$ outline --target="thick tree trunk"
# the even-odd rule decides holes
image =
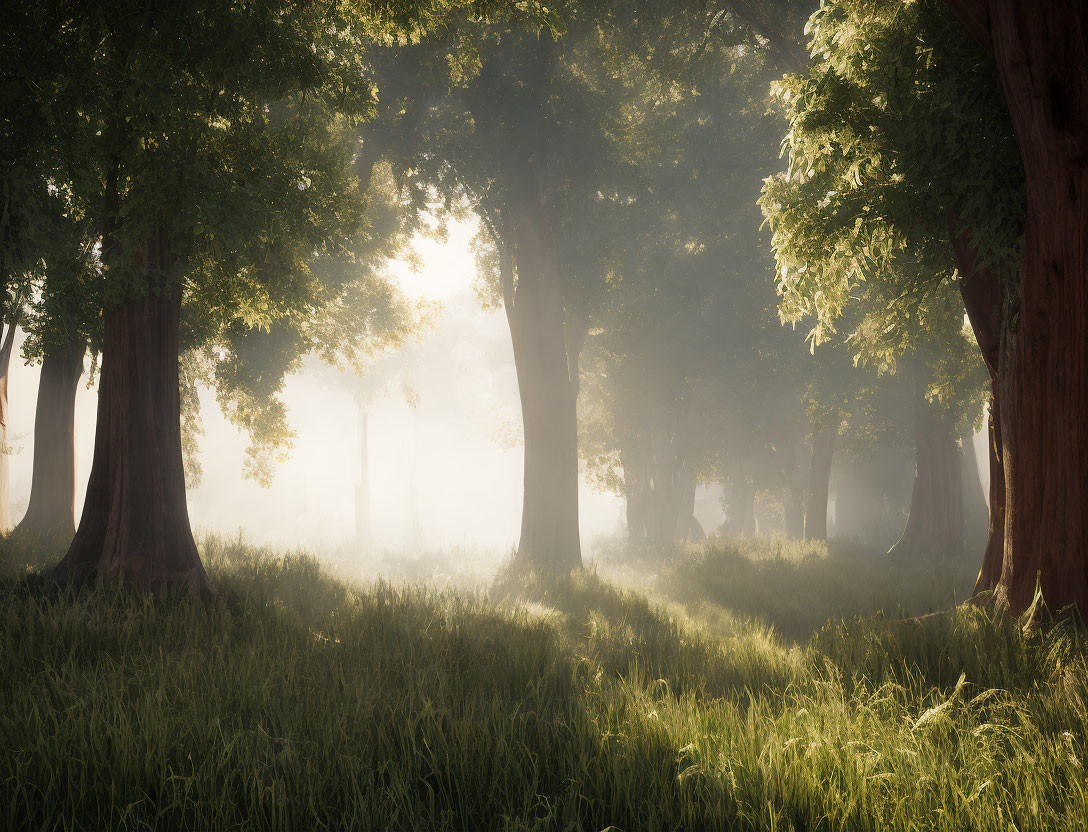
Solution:
[[[1005,542],[1001,574],[993,590],[997,606],[1017,614],[1030,607],[1038,584],[1049,610],[1055,612],[1075,603],[1082,615],[1088,615],[1088,431],[1083,418],[1088,409],[1088,166],[1088,5],[1081,0],[1052,0],[1046,3],[1026,3],[1019,0],[948,0],[950,6],[974,37],[993,52],[1024,165],[1026,177],[1026,220],[1018,299],[1003,321],[997,385],[997,427],[1005,478]]]
[[[10,505],[10,458],[12,450],[8,442],[8,420],[9,416],[8,395],[8,385],[10,362],[13,349],[17,320],[12,320],[8,324],[0,349],[0,533],[6,533],[12,530],[13,523]]]
[[[963,490],[959,454],[950,424],[934,411],[933,405],[925,400],[923,392],[918,390],[915,412],[915,477],[907,523],[901,538],[889,551],[890,556],[903,559],[913,558],[942,559],[959,556],[963,550]]]
[[[804,533],[805,538],[811,540],[827,540],[827,520],[830,477],[835,445],[838,433],[838,425],[821,426],[813,435],[809,478],[808,497],[805,516]]]
[[[70,550],[52,573],[59,581],[81,584],[94,580],[123,583],[146,589],[176,586],[207,596],[216,592],[203,567],[192,534],[187,510],[180,429],[180,400],[178,370],[181,291],[165,231],[146,242],[140,251],[153,285],[145,298],[127,301],[106,311],[95,450],[83,513]]]
[[[359,430],[360,444],[359,467],[359,481],[356,487],[355,500],[355,525],[357,546],[364,547],[370,544],[371,538],[371,517],[369,459],[368,450],[368,408],[366,402],[360,397],[358,405],[359,409]]]
[[[570,375],[570,363],[564,337],[564,315],[562,289],[554,238],[548,227],[540,194],[531,192],[518,201],[509,222],[517,273],[515,285],[509,263],[504,265],[504,303],[510,325],[524,426],[524,488],[521,533],[516,559],[524,566],[560,572],[582,567],[578,519],[578,492],[576,382]]]
[[[19,525],[19,530],[33,535],[60,538],[67,544],[75,533],[74,510],[76,485],[75,478],[75,399],[83,369],[86,344],[82,339],[75,339],[61,348],[48,351],[43,359],[36,406],[31,494],[27,510]]]

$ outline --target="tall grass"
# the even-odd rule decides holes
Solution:
[[[966,560],[896,562],[848,541],[806,541],[772,537],[751,539],[713,537],[706,541],[669,551],[641,550],[632,560],[625,549],[606,549],[601,568],[605,575],[673,600],[715,630],[730,632],[735,621],[758,623],[793,641],[803,642],[830,621],[879,615],[899,620],[950,608],[971,596],[979,564]]]
[[[811,593],[812,615],[835,620],[802,645],[778,633],[789,616],[779,599],[806,581],[804,557],[779,564],[769,574],[782,583],[769,611],[744,598],[743,611],[728,610],[708,588],[698,607],[682,608],[671,595],[687,582],[680,561],[656,596],[618,587],[593,573],[551,578],[502,575],[489,593],[410,586],[344,584],[306,554],[277,556],[228,541],[204,542],[206,561],[230,602],[208,604],[99,589],[73,594],[51,590],[10,567],[0,590],[0,829],[167,829],[826,830],[1045,830],[1084,828],[1088,814],[1085,774],[1088,668],[1079,634],[1065,628],[1024,637],[1014,620],[993,620],[974,608],[913,622],[839,615],[866,606],[851,577],[842,589],[856,600],[828,608],[829,589]],[[733,616],[727,636],[710,632],[714,615]],[[871,584],[871,607],[893,589]],[[690,569],[711,569],[692,552]]]

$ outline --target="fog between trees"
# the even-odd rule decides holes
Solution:
[[[1079,267],[1078,232],[1055,233],[1041,216],[1070,210],[1056,183],[1081,176],[1064,96],[1025,116],[1016,102],[1035,99],[1022,68],[1033,61],[1079,77],[1050,18],[1025,22],[983,2],[911,3],[898,10],[872,0],[707,7],[452,3],[372,5],[113,5],[92,10],[33,3],[12,19],[5,36],[15,62],[7,90],[4,261],[8,279],[1,370],[5,396],[17,326],[26,331],[18,359],[41,364],[34,470],[23,531],[76,537],[54,577],[79,584],[103,578],[183,585],[214,596],[192,538],[186,491],[200,484],[203,402],[212,390],[223,415],[249,435],[242,474],[269,488],[295,442],[284,380],[322,362],[357,405],[355,539],[361,547],[373,541],[369,411],[397,385],[414,411],[412,342],[442,314],[405,294],[388,273],[421,231],[443,237],[448,222],[472,217],[480,304],[505,312],[520,409],[522,505],[514,561],[522,567],[566,570],[583,566],[579,484],[624,498],[626,536],[657,547],[707,535],[694,510],[700,486],[720,489],[725,531],[746,536],[771,531],[814,539],[902,528],[891,558],[951,558],[976,549],[982,517],[972,438],[987,420],[989,530],[977,590],[1015,613],[1029,608],[1037,588],[1061,608],[1084,601],[1078,520],[1077,364],[1040,344],[1072,326],[1062,288]],[[74,526],[73,399],[87,346],[99,381],[93,458],[78,526]],[[412,447],[407,501],[412,540],[422,542],[417,445]],[[914,485],[907,506],[887,475],[896,448],[914,461]],[[11,527],[8,459],[0,467],[0,526]],[[852,495],[846,462],[871,479]],[[1020,40],[1015,49],[995,39],[1007,24]],[[863,521],[859,492],[877,496]]]
[[[26,0],[0,15],[0,778],[0,827],[15,829],[453,829],[1050,830],[1088,827],[1088,664],[1083,631],[1088,597],[1088,5],[1078,0],[516,0]]]

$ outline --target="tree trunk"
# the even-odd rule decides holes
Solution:
[[[785,462],[782,467],[782,472],[786,490],[784,501],[784,528],[786,536],[790,538],[802,538],[804,534],[805,512],[805,490],[801,474],[803,470],[801,442],[792,439],[787,442],[783,451]]]
[[[86,342],[76,338],[61,348],[47,351],[42,362],[35,415],[32,481],[28,508],[19,525],[19,531],[63,540],[67,545],[75,533],[74,509],[76,485],[75,476],[75,399],[83,369]]]
[[[999,373],[1001,332],[1003,328],[1003,305],[1000,282],[995,274],[980,263],[969,233],[958,228],[954,217],[949,218],[957,270],[960,274],[959,285],[969,320],[991,379],[992,392],[988,426],[989,493],[987,537],[983,555],[983,563],[976,582],[975,594],[995,590],[1000,579],[1004,558],[1005,544],[1005,472],[1001,451],[999,391]]]
[[[202,565],[191,530],[187,509],[180,429],[180,400],[178,372],[181,289],[165,231],[159,233],[141,246],[140,259],[148,270],[151,285],[146,297],[128,300],[106,311],[95,450],[83,513],[74,539],[64,559],[52,570],[55,579],[80,585],[93,580],[127,583],[146,590],[178,585],[206,597],[216,592]]]
[[[576,382],[570,375],[570,364],[564,337],[564,315],[562,289],[554,238],[548,226],[540,193],[529,193],[517,201],[509,221],[517,272],[516,285],[509,261],[503,265],[504,301],[511,332],[524,427],[524,486],[521,534],[516,556],[523,566],[560,572],[582,567],[578,520],[578,492]]]
[[[915,417],[916,459],[915,477],[907,523],[901,538],[889,551],[890,556],[900,558],[944,559],[961,555],[963,548],[963,534],[962,481],[959,454],[950,426],[934,409],[919,389],[916,399]]]
[[[0,350],[0,533],[6,533],[12,530],[13,523],[10,505],[10,458],[12,449],[8,442],[8,420],[9,416],[8,395],[8,385],[10,362],[13,349],[17,320],[13,318],[8,324]]]
[[[1088,6],[1081,0],[1052,0],[1046,3],[1026,3],[1019,0],[948,0],[949,5],[977,40],[993,52],[1024,165],[1026,177],[1026,219],[1018,299],[1003,321],[997,385],[997,427],[1005,478],[1005,542],[1001,575],[994,588],[997,607],[1019,614],[1031,605],[1038,584],[1049,609],[1055,612],[1073,604],[1088,616],[1088,433],[1083,418],[1088,409],[1088,239],[1084,233],[1088,223],[1088,71]]]
[[[837,424],[820,427],[813,435],[809,479],[808,498],[805,517],[804,532],[805,538],[811,540],[827,540],[827,521],[830,478],[834,449],[838,432]]]
[[[371,538],[371,520],[370,487],[368,446],[368,406],[361,395],[358,400],[360,449],[359,462],[359,481],[356,486],[355,501],[355,519],[356,541],[358,546],[363,547],[369,545]]]
[[[975,594],[995,590],[1000,579],[1004,557],[1005,493],[1005,476],[1001,453],[1000,430],[998,424],[998,408],[992,399],[988,424],[988,452],[990,471],[989,496],[989,521],[987,533],[987,541],[982,564],[975,587]]]
[[[673,541],[693,539],[697,540],[705,538],[705,533],[694,516],[695,496],[697,488],[697,479],[695,474],[689,466],[681,463],[676,485],[676,495],[673,503],[675,507],[673,513]]]

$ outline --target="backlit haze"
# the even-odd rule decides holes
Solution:
[[[475,265],[470,242],[476,230],[474,221],[453,222],[445,242],[419,237],[413,243],[421,265],[416,272],[400,261],[389,268],[406,293],[441,305],[433,327],[408,345],[410,360],[397,362],[381,396],[370,406],[369,429],[372,535],[378,547],[396,550],[473,549],[498,559],[515,547],[520,526],[522,461],[520,410],[509,333],[502,311],[484,311],[473,288]],[[201,391],[205,435],[201,441],[202,484],[189,492],[189,512],[197,529],[234,533],[242,528],[248,540],[349,555],[354,543],[354,495],[359,476],[359,412],[353,392],[356,379],[310,358],[302,372],[287,379],[284,396],[297,437],[289,459],[279,467],[270,489],[242,477],[246,438],[223,417],[211,390]],[[25,508],[30,489],[33,421],[39,370],[15,359],[10,380],[13,508],[17,519]],[[581,534],[588,553],[595,539],[621,531],[625,504],[619,496],[598,493],[583,482],[580,494]],[[77,515],[81,507],[92,455],[96,396],[83,379],[77,398]],[[708,530],[721,522],[716,490],[700,494],[695,511]],[[410,408],[404,389],[412,389],[418,404]],[[412,500],[412,477],[416,477],[416,499]]]

